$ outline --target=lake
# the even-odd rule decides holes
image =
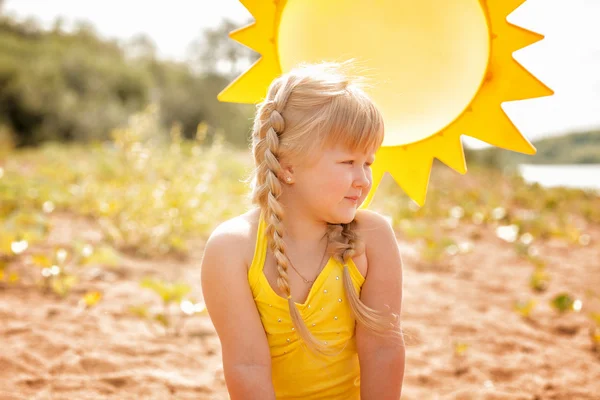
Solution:
[[[571,188],[594,189],[600,191],[600,164],[549,165],[519,164],[519,170],[526,182],[536,182],[543,186],[548,187],[562,186]]]

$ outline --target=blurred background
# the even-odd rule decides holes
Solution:
[[[244,180],[252,168],[249,140],[254,105],[217,102],[216,95],[260,56],[228,38],[229,32],[254,20],[238,0],[167,2],[0,0],[0,337],[2,341],[0,399],[116,398],[228,398],[222,371],[219,343],[205,310],[200,290],[199,265],[205,240],[218,223],[244,212],[249,206]],[[545,35],[545,40],[513,54],[516,59],[556,92],[555,96],[502,104],[505,111],[538,151],[533,157],[489,147],[485,143],[463,136],[469,172],[464,177],[435,161],[425,205],[419,209],[391,179],[384,180],[370,208],[388,216],[397,234],[405,265],[404,318],[408,348],[405,398],[598,399],[600,366],[600,84],[600,2],[593,0],[529,0],[509,17],[509,21]]]

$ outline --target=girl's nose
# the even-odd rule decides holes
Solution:
[[[357,187],[362,187],[364,188],[369,186],[371,181],[370,176],[370,169],[361,168],[361,170],[359,171],[357,176],[354,181],[354,186]]]

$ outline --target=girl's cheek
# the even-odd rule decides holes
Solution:
[[[337,186],[350,185],[352,184],[352,174],[343,168],[340,168],[332,173],[330,176],[330,183]]]
[[[366,198],[368,194],[370,191],[371,187],[371,183],[369,183],[369,185],[365,188],[364,189],[362,194],[358,201],[358,204],[362,204]]]
[[[369,181],[368,185],[364,188],[360,198],[359,197],[358,203],[361,204],[366,198],[371,189],[372,185],[372,177],[370,174],[368,177],[368,181]]]

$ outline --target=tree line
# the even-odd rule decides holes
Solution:
[[[494,167],[511,168],[523,163],[528,164],[600,164],[600,130],[595,130],[591,129],[586,131],[566,133],[562,135],[544,138],[533,142],[536,149],[536,155],[527,155],[498,148],[488,148],[480,150],[465,149],[466,160],[470,163],[474,163]]]
[[[247,65],[257,59],[259,55],[228,38],[227,32],[235,27],[233,23],[225,21],[217,28],[204,31],[190,46],[187,63],[159,59],[152,41],[144,36],[134,37],[124,43],[101,38],[89,23],[79,23],[74,30],[66,32],[58,19],[52,29],[42,29],[34,20],[16,21],[5,15],[0,15],[0,136],[9,134],[16,146],[34,146],[47,141],[92,141],[108,139],[112,129],[126,123],[129,116],[151,104],[157,104],[166,133],[175,122],[179,125],[183,136],[193,138],[200,122],[208,124],[207,141],[219,131],[232,146],[246,147],[254,109],[252,105],[217,102],[216,95],[242,70],[238,67],[244,60]],[[217,67],[223,58],[231,67],[224,72]]]

